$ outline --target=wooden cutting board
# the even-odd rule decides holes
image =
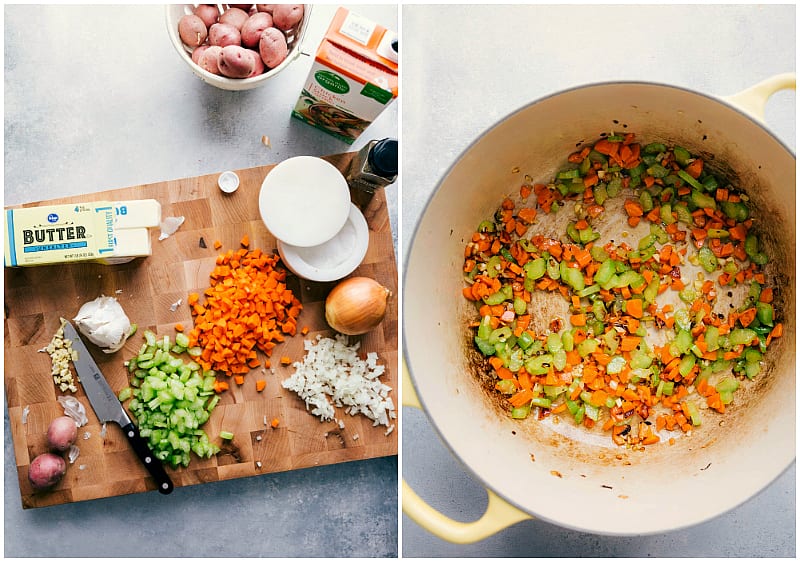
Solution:
[[[162,217],[185,216],[185,222],[175,234],[160,242],[158,228],[152,232],[153,256],[122,265],[78,264],[5,269],[5,388],[23,508],[30,508],[154,490],[155,486],[116,424],[108,424],[105,436],[101,438],[101,427],[80,385],[76,397],[84,404],[90,423],[78,429],[80,454],[57,487],[47,492],[34,492],[27,478],[29,464],[35,456],[46,451],[46,431],[50,421],[64,412],[56,397],[61,394],[51,380],[49,354],[37,351],[46,346],[58,328],[60,316],[71,320],[82,304],[101,295],[116,296],[138,331],[117,354],[108,355],[87,344],[115,393],[129,384],[123,361],[139,353],[145,328],[174,338],[174,324],[193,325],[186,301],[188,292],[205,290],[217,255],[229,249],[237,249],[244,234],[250,236],[250,247],[277,253],[276,242],[259,218],[258,195],[262,181],[273,165],[237,170],[242,184],[232,196],[221,193],[216,184],[218,173],[24,205],[154,198],[162,204]],[[336,422],[322,422],[307,411],[301,398],[280,385],[295,369],[279,364],[278,358],[287,354],[294,361],[302,361],[304,339],[333,335],[324,318],[324,299],[336,283],[314,283],[289,275],[286,283],[304,305],[297,327],[309,326],[309,334],[290,337],[273,351],[272,370],[247,375],[241,387],[230,381],[231,389],[225,392],[204,429],[220,445],[219,432],[225,430],[235,433],[232,443],[212,459],[193,458],[188,468],[168,469],[176,487],[397,454],[397,430],[390,433],[363,416],[350,416],[336,409],[346,426],[341,430]],[[381,380],[392,388],[391,398],[398,406],[398,359],[397,268],[385,196],[382,189],[368,202],[355,193],[351,197],[362,210],[370,228],[367,256],[353,275],[371,276],[393,292],[383,324],[369,333],[349,340],[361,342],[360,353],[375,351],[386,370]],[[341,170],[345,170],[355,153],[325,157]],[[266,390],[256,393],[254,379],[267,378]],[[276,429],[264,424],[264,418],[281,422]],[[224,244],[218,251],[212,247],[216,239]],[[22,420],[26,406],[29,410],[25,424]],[[173,312],[172,304],[183,301]]]

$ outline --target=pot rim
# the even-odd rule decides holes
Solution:
[[[512,110],[477,135],[453,160],[437,181],[435,187],[423,205],[423,211],[414,226],[409,245],[403,260],[403,288],[409,274],[409,263],[424,214],[441,188],[443,182],[471,149],[490,132],[521,112],[535,105],[567,93],[598,87],[627,85],[634,86],[654,86],[682,92],[698,96],[719,104],[746,118],[765,132],[796,160],[796,153],[785,142],[775,135],[765,123],[757,119],[740,107],[721,97],[682,86],[652,81],[638,80],[610,80],[587,83],[570,87],[539,97]],[[780,470],[754,494],[744,497],[712,516],[701,521],[693,521],[664,528],[645,531],[617,532],[585,528],[568,522],[545,517],[510,498],[481,476],[466,463],[446,438],[443,431],[429,414],[427,404],[417,384],[407,342],[404,337],[402,341],[403,358],[407,366],[409,382],[413,387],[422,411],[443,444],[467,473],[484,488],[491,491],[510,505],[538,519],[567,529],[604,536],[638,536],[653,535],[685,529],[714,519],[737,508],[762,493],[793,466],[796,464],[796,451],[792,461]],[[405,332],[407,321],[404,313],[402,331]]]

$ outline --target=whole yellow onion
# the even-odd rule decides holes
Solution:
[[[332,329],[343,334],[350,335],[359,335],[368,332],[377,326],[383,319],[386,313],[388,299],[392,292],[373,279],[366,277],[353,277],[345,280],[336,285],[326,298],[325,307],[326,320]]]

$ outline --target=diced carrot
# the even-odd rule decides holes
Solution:
[[[624,208],[629,217],[640,217],[644,215],[643,211],[642,206],[640,202],[633,200],[629,199],[624,202]]]
[[[570,316],[570,323],[574,326],[578,327],[586,325],[586,315],[581,313],[582,314],[575,314]]]
[[[699,177],[703,169],[703,161],[701,158],[697,158],[692,162],[686,166],[685,171],[696,180]]]
[[[512,406],[517,407],[521,406],[525,404],[531,400],[534,396],[532,390],[528,389],[523,389],[512,396],[509,400]]]
[[[748,326],[752,323],[756,316],[756,307],[752,307],[742,312],[739,316],[739,320],[744,327]]]
[[[631,299],[626,301],[626,312],[635,318],[640,319],[642,318],[643,314],[642,300],[637,298],[638,299]]]
[[[620,349],[623,351],[630,351],[634,350],[638,346],[641,341],[642,337],[630,336],[626,336],[621,339],[620,344]]]
[[[523,208],[518,211],[518,217],[527,224],[532,224],[536,217],[537,211],[533,208]]]

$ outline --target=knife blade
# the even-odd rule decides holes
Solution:
[[[119,425],[138,457],[156,482],[158,491],[163,494],[168,494],[173,491],[174,487],[160,460],[153,454],[147,442],[139,433],[138,429],[130,418],[117,397],[108,384],[105,378],[74,327],[70,322],[64,321],[64,337],[72,341],[72,347],[77,353],[77,357],[73,362],[81,383],[89,401],[98,418],[102,422],[113,422]]]

